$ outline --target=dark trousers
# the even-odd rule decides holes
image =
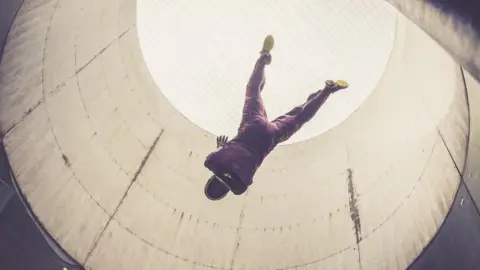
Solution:
[[[245,100],[242,118],[240,125],[239,132],[257,122],[253,120],[261,119],[273,127],[272,137],[277,144],[287,140],[307,122],[311,120],[330,95],[328,91],[319,90],[309,96],[306,102],[294,108],[285,114],[277,118],[270,122],[268,120],[266,111],[264,107],[261,92],[263,90],[265,83],[265,65],[264,57],[260,56],[256,63],[252,74],[247,85]]]

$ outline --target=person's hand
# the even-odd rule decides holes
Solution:
[[[217,139],[217,148],[223,147],[227,142],[228,141],[228,137],[224,135],[220,135],[222,136],[218,136]]]

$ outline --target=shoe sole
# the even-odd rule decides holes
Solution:
[[[340,87],[345,88],[349,86],[348,82],[347,82],[343,80],[337,80],[336,83],[336,85]]]
[[[262,52],[268,53],[273,49],[274,45],[274,39],[272,35],[268,35],[265,39],[263,45]]]

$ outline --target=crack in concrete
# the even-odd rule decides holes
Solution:
[[[244,200],[240,214],[239,218],[239,222],[237,227],[236,236],[235,246],[234,249],[231,262],[230,263],[230,268],[228,269],[233,269],[233,267],[235,263],[236,256],[239,249],[241,239],[240,230],[241,226],[242,228],[243,221],[245,216],[244,211],[245,206],[245,202],[248,192],[247,190],[247,192],[245,195]]]
[[[347,168],[348,176],[348,191],[350,196],[349,201],[349,205],[351,218],[354,224],[355,233],[356,241],[357,245],[362,239],[361,232],[361,224],[357,203],[357,196],[355,188],[353,184],[353,171],[349,168],[348,170]]]
[[[347,179],[348,183],[349,201],[350,216],[354,225],[356,243],[357,245],[358,257],[358,261],[360,269],[362,270],[360,245],[359,244],[362,239],[361,222],[357,203],[358,203],[357,199],[358,195],[356,192],[355,187],[353,183],[353,172],[351,168],[348,168],[347,171],[348,175]]]
[[[136,181],[138,177],[142,171],[151,155],[156,147],[161,136],[163,135],[164,130],[163,128],[155,139],[148,151],[142,160],[142,161],[134,175],[130,183],[120,201],[112,214],[109,218],[99,236],[94,243],[92,248],[88,253],[82,265],[86,265],[88,261],[97,247],[99,242],[104,235],[109,225],[123,203],[129,192],[132,186]]]

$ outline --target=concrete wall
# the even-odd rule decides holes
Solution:
[[[404,269],[423,251],[442,225],[455,197],[464,167],[469,123],[466,92],[461,69],[448,54],[416,26],[400,15],[398,22],[396,42],[385,74],[367,102],[349,119],[331,131],[305,142],[278,148],[259,170],[255,183],[245,196],[230,196],[214,204],[203,196],[203,187],[210,174],[202,165],[205,157],[214,148],[215,138],[186,119],[168,102],[154,83],[144,63],[137,39],[135,0],[107,1],[46,1],[41,3],[27,0],[20,12],[0,73],[7,79],[0,83],[0,123],[6,132],[5,143],[15,176],[23,193],[42,224],[60,245],[77,260],[91,269],[277,269],[282,268],[313,269]]]
[[[480,158],[480,83],[480,34],[480,2],[472,0],[444,1],[434,1],[386,0],[422,29],[448,51],[457,62],[465,69],[463,73],[463,81],[468,97],[469,123],[469,131],[468,148],[465,166],[463,170],[461,186],[448,216],[435,238],[429,245],[425,251],[412,266],[412,269],[434,269],[439,267],[447,269],[473,269],[477,267],[479,262],[475,251],[480,245],[480,234],[478,230],[479,223],[480,187],[480,167],[478,166]]]
[[[465,78],[464,82],[467,91],[470,116],[470,129],[468,150],[466,162],[463,172],[460,186],[453,204],[445,220],[436,235],[425,249],[409,268],[411,270],[436,269],[476,269],[480,263],[480,258],[477,252],[480,248],[480,217],[477,206],[480,198],[480,168],[478,164],[480,157],[480,85],[468,72],[464,71]]]
[[[19,31],[9,44],[12,49],[0,69],[10,79],[4,83],[14,87],[0,88],[0,120],[7,132],[5,144],[16,177],[22,190],[42,224],[73,257],[91,269],[130,269],[134,268],[191,269],[219,268],[228,269],[272,269],[287,268],[308,269],[402,269],[412,262],[436,233],[449,209],[460,181],[459,169],[464,163],[468,118],[465,93],[460,68],[444,50],[404,17],[398,19],[396,43],[388,66],[377,88],[357,112],[336,128],[316,138],[300,143],[279,148],[270,155],[258,173],[254,184],[246,196],[228,196],[220,202],[212,203],[203,196],[203,187],[210,174],[203,166],[204,157],[214,148],[215,136],[202,130],[185,118],[168,102],[154,83],[144,62],[137,38],[135,0],[109,1],[84,0],[80,1],[48,1],[43,5],[25,5],[20,12],[18,27],[30,31]],[[41,23],[27,24],[34,13]],[[15,68],[21,76],[9,76]]]
[[[449,52],[455,59],[462,66],[478,80],[480,80],[480,16],[480,2],[473,0],[440,1],[436,0],[424,0],[420,1],[404,0],[386,0],[426,32]]]

